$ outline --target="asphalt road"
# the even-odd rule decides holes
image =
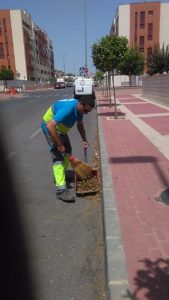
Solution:
[[[51,169],[51,162],[46,142],[41,132],[40,127],[41,118],[50,104],[56,99],[67,98],[73,97],[73,93],[72,88],[62,90],[56,90],[40,91],[25,93],[22,98],[0,101],[1,133],[5,147],[5,158],[11,173],[13,186],[17,199],[15,204],[18,208],[19,214],[15,216],[12,224],[16,224],[15,217],[21,219],[23,234],[23,240],[26,244],[26,249],[29,257],[24,258],[30,261],[31,282],[33,283],[33,293],[35,299],[44,300],[101,300],[105,299],[105,291],[104,286],[105,282],[102,214],[101,201],[93,201],[78,197],[75,203],[68,204],[56,199]],[[88,153],[88,160],[91,161],[93,153],[93,143],[95,136],[97,125],[97,121],[96,110],[91,111],[93,112],[85,116],[85,123],[88,139],[90,143],[90,149]],[[73,149],[73,154],[83,159],[83,154],[81,140],[77,132],[76,126],[70,132]],[[14,273],[12,266],[9,264],[8,268],[11,273],[11,283],[13,278],[18,275]],[[9,206],[16,198],[11,196],[10,201],[8,196]],[[7,222],[10,217],[8,209],[5,213]],[[18,243],[16,234],[16,239],[12,239],[12,246]],[[17,254],[13,253],[13,260],[18,259]],[[15,225],[12,229],[14,238],[17,230],[14,230]],[[31,299],[25,295],[24,299]],[[7,239],[10,238],[7,231]],[[28,292],[25,287],[25,294]],[[8,282],[10,288],[10,279]],[[12,298],[15,299],[14,293]]]

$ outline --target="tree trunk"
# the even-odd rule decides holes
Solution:
[[[111,87],[110,76],[110,72],[108,72],[108,91],[109,95],[110,109],[112,105],[111,94]]]
[[[129,76],[129,80],[130,88],[132,86],[131,73]]]
[[[108,101],[108,74],[106,72],[106,95]]]
[[[105,95],[105,78],[104,76],[103,83],[103,95]]]
[[[112,73],[113,75],[112,76],[113,82],[113,86],[114,100],[115,114],[115,119],[119,118],[118,117],[117,114],[117,110],[116,97],[115,89],[114,78],[114,68]]]
[[[4,80],[4,91],[8,90],[7,89],[8,83],[7,85],[7,80]]]

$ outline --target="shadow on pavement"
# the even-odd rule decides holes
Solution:
[[[138,163],[152,163],[154,166],[156,170],[156,171],[160,177],[163,184],[167,187],[169,185],[169,181],[168,177],[165,176],[160,167],[158,162],[160,161],[155,157],[151,156],[128,156],[126,157],[111,157],[109,160],[110,163],[115,164],[124,164],[133,163],[131,164]]]
[[[11,300],[9,299],[18,300],[34,300],[33,289],[30,264],[28,252],[28,248],[26,242],[26,236],[25,232],[21,218],[21,213],[19,207],[18,200],[18,196],[15,194],[14,189],[13,179],[11,175],[9,167],[6,161],[4,142],[2,138],[2,133],[1,131],[0,140],[0,178],[1,200],[1,211],[0,222],[1,242],[0,250],[1,264],[1,299]]]
[[[111,157],[110,159],[110,163],[114,164],[118,164],[133,163],[156,163],[158,161],[156,157],[150,156],[127,156],[125,157]]]
[[[106,101],[106,103],[101,103],[96,105],[99,107],[107,107],[105,106],[110,107],[111,105],[111,107],[116,105],[113,103],[111,103],[111,104]],[[120,106],[122,104],[117,103],[116,106]]]
[[[109,112],[105,112],[99,113],[96,115],[100,116],[113,117],[115,117],[115,112],[113,111]],[[121,117],[125,118],[125,114],[119,111],[117,113],[117,118],[120,117]]]
[[[143,264],[143,268],[137,271],[136,277],[134,279],[134,283],[136,287],[136,288],[133,294],[131,294],[128,290],[126,296],[123,297],[135,300],[140,299],[142,298],[138,295],[141,294],[144,298],[151,300],[168,300],[169,298],[169,259],[164,259],[160,258],[154,261],[145,258],[145,259],[139,261]],[[144,297],[143,295],[144,292]]]

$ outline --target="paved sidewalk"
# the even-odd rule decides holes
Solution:
[[[130,89],[116,90],[118,109],[118,119],[114,118],[114,106],[110,107],[109,103],[101,91],[96,91],[101,154],[103,193],[104,218],[106,251],[107,273],[107,285],[110,299],[118,300],[122,299],[151,300],[169,300],[169,206],[162,202],[159,202],[161,192],[169,187],[169,107],[164,106],[142,98],[140,90]]]

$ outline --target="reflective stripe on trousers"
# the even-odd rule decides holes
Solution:
[[[66,188],[65,172],[66,172],[69,162],[67,157],[65,155],[64,157],[64,162],[62,161],[58,161],[53,163],[53,174],[55,179],[55,183],[57,190],[61,190]]]
[[[49,146],[49,150],[52,158],[53,164],[53,173],[55,181],[56,189],[59,190],[66,188],[65,173],[68,167],[69,162],[68,158],[57,150],[57,146],[53,143],[53,141],[51,137],[48,133],[48,131],[46,127],[42,126],[42,129],[45,137]],[[62,141],[65,147],[66,151],[66,153],[71,154],[72,150],[68,135],[60,134],[59,134]]]

